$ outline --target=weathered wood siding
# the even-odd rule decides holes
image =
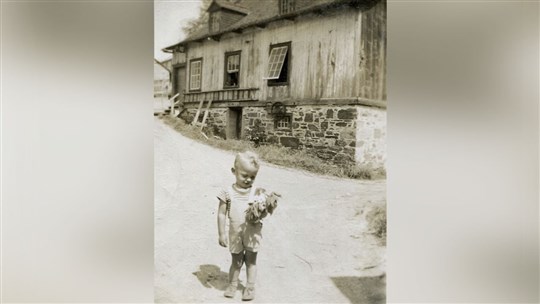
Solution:
[[[171,62],[172,66],[181,64],[185,64],[186,62],[186,53],[176,52],[174,54],[173,52],[173,57]]]
[[[360,57],[361,77],[360,76],[361,89],[360,94],[363,98],[378,100],[386,100],[386,1],[382,0],[373,7],[362,14],[361,29]]]
[[[384,82],[383,58],[377,59],[381,52],[375,49],[383,45],[373,33],[386,28],[381,25],[374,26],[370,21],[384,22],[380,10],[364,12],[349,6],[319,15],[310,15],[298,17],[294,20],[284,20],[272,23],[262,29],[247,30],[241,34],[232,33],[223,36],[220,41],[207,40],[203,42],[189,44],[186,60],[203,57],[202,92],[223,89],[224,67],[224,56],[225,52],[241,51],[240,88],[259,88],[259,100],[317,100],[323,98],[341,98],[360,97],[372,99],[381,99],[380,88],[373,89],[374,82]],[[292,51],[289,55],[292,60],[288,86],[269,87],[263,78],[267,71],[270,45],[290,41]],[[361,61],[361,55],[367,56]],[[361,38],[370,37],[365,41]]]
[[[228,10],[223,10],[221,11],[220,22],[220,28],[226,28],[239,21],[244,15]]]

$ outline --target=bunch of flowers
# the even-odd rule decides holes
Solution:
[[[277,207],[277,201],[280,195],[274,192],[267,193],[265,189],[258,188],[255,193],[252,202],[249,202],[249,207],[245,210],[246,216],[246,221],[253,224],[258,223],[269,214],[271,215]]]

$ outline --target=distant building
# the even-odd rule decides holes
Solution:
[[[169,59],[161,62],[154,59],[154,97],[167,97],[171,94],[170,76],[172,69],[172,61],[173,60]]]
[[[326,160],[336,163],[353,163],[384,167],[386,152],[386,1],[380,0],[214,0],[208,9],[209,20],[205,27],[182,41],[162,50],[172,53],[172,91],[181,94],[185,109],[182,118],[192,121],[201,101],[213,100],[207,123],[216,133],[225,138],[249,138],[255,130],[261,131],[266,142],[306,150]]]

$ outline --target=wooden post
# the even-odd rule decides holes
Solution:
[[[198,122],[198,118],[200,114],[201,109],[204,102],[204,99],[200,101],[195,117],[193,121],[192,120],[192,125],[196,125]]]
[[[212,103],[212,99],[211,98],[208,102],[203,118],[203,120],[200,126],[201,131],[204,126],[207,118],[208,117],[209,109]]]
[[[174,111],[175,103],[174,99],[179,96],[179,93],[178,93],[172,97],[170,98],[172,99],[169,99],[171,105],[170,108],[170,116],[174,116]]]

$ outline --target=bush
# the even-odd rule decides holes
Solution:
[[[387,217],[386,202],[381,205],[376,205],[367,213],[366,218],[368,225],[369,230],[373,232],[375,236],[376,236],[384,243],[386,243],[387,229]]]
[[[254,125],[246,128],[246,139],[253,142],[255,146],[255,147],[259,147],[261,144],[266,142],[267,137],[265,128],[262,124],[261,120],[257,118],[254,122]]]

